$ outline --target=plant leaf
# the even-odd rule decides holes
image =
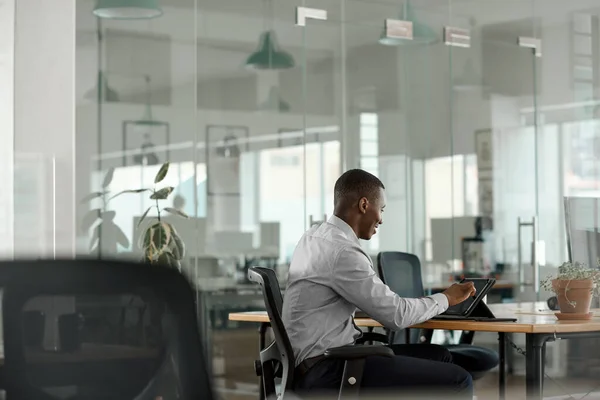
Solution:
[[[153,234],[151,242],[154,248],[160,253],[167,243],[167,232],[162,224],[156,224],[153,228]]]
[[[121,228],[116,225],[115,226],[115,234],[117,243],[126,248],[128,248],[130,243],[128,238],[127,237],[121,229]]]
[[[173,230],[172,235],[171,247],[173,250],[174,257],[178,260],[182,260],[185,256],[185,245],[183,241],[175,230]]]
[[[189,216],[184,212],[180,210],[170,207],[166,207],[162,210],[164,210],[172,214],[178,215],[184,218],[189,218]]]
[[[102,196],[107,192],[92,192],[80,200],[81,205],[82,204],[89,201]]]
[[[146,249],[150,246],[151,242],[151,239],[153,235],[153,226],[151,226],[146,229],[140,237],[140,239],[138,243],[138,246],[142,249]]]
[[[128,193],[140,193],[145,192],[150,190],[148,189],[137,189],[133,190],[125,190],[118,193],[111,197],[109,200],[111,200],[123,194]]]
[[[172,227],[169,223],[163,222],[161,222],[161,226],[162,225],[166,235],[165,244],[163,248],[160,250],[167,249],[169,244],[170,244],[172,236]]]
[[[176,261],[169,252],[166,251],[159,255],[158,260],[157,260],[159,264],[164,265],[168,267],[177,267],[177,263]]]
[[[103,181],[102,186],[104,188],[108,187],[111,182],[112,182],[114,174],[115,169],[114,167],[110,167],[105,176]]]
[[[169,162],[167,162],[163,164],[159,170],[155,178],[154,183],[158,183],[162,181],[166,176],[168,172],[169,166]]]
[[[150,197],[150,199],[157,200],[163,200],[168,198],[168,197],[174,189],[174,187],[165,187],[153,193]]]
[[[98,207],[89,211],[82,217],[81,228],[82,232],[86,232],[87,231],[93,226],[96,221],[100,219],[100,215],[101,211]]]
[[[138,222],[137,227],[139,228],[141,224],[149,212],[154,206],[150,206],[143,214]]]
[[[182,258],[177,247],[173,244],[169,247],[169,251],[173,256],[173,258],[177,260],[181,260]],[[173,241],[172,243],[174,243]]]

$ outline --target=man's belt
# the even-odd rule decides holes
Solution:
[[[310,358],[306,359],[302,362],[296,367],[296,371],[302,375],[302,376],[306,375],[311,368],[318,363],[324,359],[325,359],[325,355],[320,355]]]

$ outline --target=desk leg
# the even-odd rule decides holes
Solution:
[[[506,393],[506,338],[504,332],[498,332],[499,348],[499,400],[504,400]]]
[[[514,351],[511,346],[507,351],[506,355],[507,371],[507,375],[513,375],[514,373]],[[509,341],[514,342],[512,333],[506,333],[505,336],[506,340]]]
[[[261,323],[259,329],[259,354],[265,349],[266,345],[266,334],[267,330],[270,325],[269,323]],[[259,400],[265,400],[265,395],[264,384],[263,379],[262,370],[259,376]],[[260,364],[260,359],[259,362]]]
[[[541,400],[543,395],[544,365],[544,356],[546,343],[547,339],[546,335],[528,333],[526,336],[526,387],[527,399]]]

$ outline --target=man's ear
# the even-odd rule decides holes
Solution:
[[[368,200],[364,197],[363,197],[359,199],[358,208],[359,206],[359,211],[360,213],[365,214],[367,210],[368,206]]]

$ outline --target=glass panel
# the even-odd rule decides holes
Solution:
[[[168,199],[158,201],[161,221],[172,225],[187,247],[179,264],[198,289],[202,333],[219,390],[226,399],[230,394],[227,387],[242,386],[246,392],[257,393],[256,377],[250,367],[256,358],[256,330],[250,325],[228,323],[227,313],[264,308],[259,290],[246,280],[249,265],[269,265],[284,273],[293,249],[306,224],[303,212],[305,201],[304,99],[302,81],[304,72],[302,31],[292,24],[297,1],[285,0],[220,1],[160,0],[163,15],[151,20],[97,20],[92,13],[93,2],[77,2],[77,110],[76,187],[78,200],[85,199],[76,211],[80,233],[77,240],[79,256],[142,259],[145,229],[159,219],[155,200],[149,198],[150,193],[127,193],[111,200],[112,195],[130,189],[174,187]],[[324,172],[339,160],[339,150],[328,141],[313,140],[311,151],[318,158]],[[326,138],[333,131],[329,120],[318,122],[308,136]],[[166,178],[156,185],[153,180],[163,162],[171,162]],[[24,177],[37,171],[23,170]],[[45,166],[32,159],[35,168]],[[330,185],[331,171],[324,182]],[[184,212],[190,219],[178,217]],[[316,52],[315,60],[324,53]]]
[[[304,172],[306,177],[305,194],[307,223],[322,221],[333,215],[333,192],[335,181],[341,172],[342,110],[342,70],[340,62],[341,22],[342,0],[316,0],[299,2],[301,6],[327,10],[327,20],[316,20],[308,19],[306,25],[302,30],[304,43],[304,76],[302,81],[304,101],[305,155]],[[302,232],[299,232],[293,243],[295,245]]]
[[[543,6],[537,6],[535,11],[540,33],[545,43],[543,56],[537,60],[539,73],[537,99],[539,114],[537,162],[539,180],[538,185],[539,196],[540,236],[545,242],[545,261],[547,267],[555,267],[568,259],[565,238],[563,196],[574,196],[597,197],[599,176],[598,157],[600,153],[597,104],[599,75],[598,71],[600,6],[580,0],[567,4],[553,0]],[[563,17],[555,20],[555,13],[560,13]],[[585,53],[589,57],[580,57]]]
[[[345,115],[343,141],[345,152],[345,164],[347,168],[361,168],[379,177],[386,187],[387,205],[383,218],[383,224],[372,240],[361,243],[375,262],[378,251],[387,250],[404,251],[408,250],[410,223],[408,216],[407,187],[409,181],[408,156],[407,110],[402,98],[405,87],[405,71],[400,67],[403,57],[409,56],[405,46],[384,45],[382,38],[385,18],[399,18],[402,6],[394,1],[377,2],[358,0],[347,0],[344,5],[345,11],[343,28],[342,69],[345,77],[340,100]]]
[[[361,140],[360,147],[361,156],[364,157],[376,157],[378,154],[378,144],[375,140],[375,142],[371,141]]]
[[[202,320],[210,329],[205,334],[212,334],[208,343],[212,351],[213,371],[219,391],[224,398],[255,397],[258,390],[256,377],[251,367],[256,357],[256,328],[250,324],[238,324],[227,321],[229,312],[265,309],[260,288],[246,279],[249,266],[263,265],[277,269],[281,285],[285,287],[287,267],[296,243],[306,228],[305,207],[305,164],[314,162],[304,146],[304,112],[303,81],[304,71],[303,30],[293,24],[297,0],[258,0],[244,1],[224,0],[219,1],[199,1],[197,32],[198,50],[196,55],[198,118],[196,136],[199,149],[195,156],[197,160],[205,160],[207,177],[206,190],[206,238],[198,241],[207,246],[196,262],[197,283],[202,287]],[[312,155],[319,154],[318,139],[324,130],[308,131]],[[197,185],[203,184],[197,176]]]
[[[401,55],[399,68],[405,71],[406,87],[399,90],[405,109],[409,149],[407,167],[412,169],[412,180],[409,173],[407,195],[412,198],[412,204],[406,212],[408,216],[413,215],[413,234],[409,235],[412,252],[419,255],[424,269],[423,274],[426,286],[448,281],[449,274],[456,266],[457,248],[453,244],[453,216],[459,194],[463,192],[458,189],[463,181],[463,160],[454,157],[451,130],[450,77],[450,47],[444,44],[443,28],[450,25],[450,1],[438,1],[434,9],[425,1],[412,2],[416,23],[413,27],[413,33],[418,35],[415,45],[406,47],[406,53]],[[424,42],[419,36],[423,36],[428,31],[432,40]]]
[[[465,271],[478,274],[503,273],[501,279],[514,280],[518,278],[518,256],[520,247],[524,266],[531,282],[531,252],[532,230],[525,226],[521,228],[521,243],[518,243],[518,219],[529,223],[538,213],[538,180],[536,160],[537,140],[535,122],[535,57],[532,50],[518,45],[519,37],[535,37],[532,1],[487,0],[478,2],[453,1],[450,25],[470,30],[470,48],[451,47],[451,142],[448,147],[455,162],[454,169],[460,169],[462,176],[455,176],[452,183],[453,201],[451,212],[454,255],[461,260]],[[463,249],[477,248],[483,242],[483,250],[475,258],[465,259]],[[478,216],[483,218],[481,232],[477,234],[476,225]],[[491,17],[501,14],[502,18]]]

